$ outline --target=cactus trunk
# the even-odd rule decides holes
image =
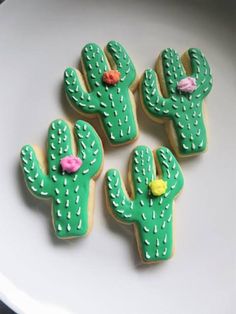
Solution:
[[[89,182],[87,179],[85,182],[81,176],[76,179],[74,174],[72,181],[74,179],[73,183],[70,183],[69,187],[65,180],[66,179],[59,180],[62,182],[57,182],[54,192],[52,196],[53,200],[53,217],[54,225],[57,236],[61,238],[68,237],[74,237],[79,235],[82,236],[86,234],[88,230],[89,226],[88,217],[89,214],[87,208],[88,208],[89,188]]]
[[[107,105],[106,110],[105,109],[101,115],[100,113],[102,123],[108,137],[109,141],[113,144],[122,144],[127,142],[133,139],[137,136],[137,130],[135,118],[133,112],[133,106],[130,100],[125,102],[124,99],[129,99],[125,96],[121,96],[118,104],[111,100],[107,99],[106,102]],[[116,93],[120,89],[116,88],[114,92]],[[113,99],[112,93],[109,98]],[[128,94],[127,90],[124,94]],[[111,119],[112,116],[112,121]]]
[[[141,223],[137,224],[136,228],[138,235],[138,244],[140,252],[144,261],[150,262],[154,262],[158,260],[165,260],[170,258],[172,254],[173,247],[172,230],[172,206],[167,201],[164,206],[164,204],[157,209],[143,214],[140,218]],[[146,227],[145,222],[148,221],[148,225]]]
[[[180,119],[176,118],[172,120],[174,129],[173,132],[175,132],[177,137],[178,149],[181,155],[191,155],[205,151],[207,144],[206,130],[205,125],[203,119],[202,108],[202,104],[199,103],[197,107],[188,110],[188,113],[183,112],[179,113]],[[188,104],[185,105],[188,106]],[[188,117],[191,116],[191,118]]]

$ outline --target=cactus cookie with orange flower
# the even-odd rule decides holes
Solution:
[[[204,120],[203,104],[212,87],[212,78],[209,65],[203,53],[198,49],[194,48],[190,49],[182,56],[182,61],[174,49],[167,48],[161,54],[157,62],[157,73],[151,69],[146,70],[140,82],[140,94],[143,107],[148,116],[156,122],[165,123],[171,144],[177,155],[181,157],[186,157],[198,154],[206,150],[207,144],[207,138]]]
[[[111,145],[119,145],[128,143],[134,141],[138,135],[138,128],[136,116],[136,111],[134,98],[132,92],[135,89],[137,81],[136,71],[131,59],[121,44],[115,41],[111,41],[106,45],[105,53],[96,43],[89,43],[83,48],[81,57],[82,73],[72,67],[65,70],[64,79],[65,92],[70,103],[77,111],[90,117],[98,116],[108,139]]]
[[[137,146],[133,152],[131,157],[130,168],[128,172],[128,185],[130,187],[130,196],[127,192],[118,170],[112,169],[107,172],[105,184],[105,189],[107,206],[112,216],[120,222],[133,225],[138,245],[138,249],[142,260],[146,263],[152,263],[167,259],[171,257],[173,249],[172,222],[173,220],[173,203],[175,198],[179,193],[183,186],[183,176],[179,164],[169,149],[162,147],[153,152],[147,146]],[[158,171],[158,177],[156,177],[156,166]]]

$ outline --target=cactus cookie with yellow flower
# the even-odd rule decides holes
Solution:
[[[139,253],[143,262],[148,263],[156,262],[170,258],[172,254],[173,244],[172,230],[173,212],[173,206],[174,200],[181,190],[183,186],[183,177],[181,169],[177,161],[169,149],[162,147],[153,152],[147,146],[139,146],[134,149],[130,159],[128,175],[128,185],[131,187],[130,194],[126,191],[125,186],[118,170],[114,169],[109,170],[106,175],[105,184],[106,201],[109,211],[115,219],[123,223],[129,224],[133,224],[137,241]]]
[[[135,100],[132,93],[137,85],[137,79],[135,67],[130,57],[122,45],[116,41],[110,41],[106,47],[105,52],[96,43],[89,43],[83,48],[81,58],[82,73],[73,68],[66,68],[64,76],[64,84],[66,95],[71,105],[79,112],[89,117],[98,117],[106,134],[108,140],[111,145],[119,145],[126,144],[135,140],[138,135],[138,128],[136,116]]]
[[[150,118],[159,123],[165,123],[171,144],[177,155],[184,157],[198,154],[205,151],[207,146],[207,138],[206,129],[204,121],[204,112],[203,107],[205,99],[211,90],[212,86],[212,77],[209,65],[203,53],[198,48],[191,48],[180,58],[177,52],[173,49],[167,48],[160,55],[157,62],[157,73],[151,69],[146,70],[140,82],[140,95],[144,110]]]

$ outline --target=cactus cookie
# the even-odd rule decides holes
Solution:
[[[48,199],[52,199],[52,214],[53,224],[56,235],[60,238],[69,238],[83,236],[87,234],[90,228],[92,222],[93,198],[95,184],[94,180],[98,177],[101,171],[103,162],[103,150],[101,141],[94,129],[87,123],[81,120],[77,121],[75,125],[74,130],[78,147],[78,153],[74,153],[70,127],[64,120],[56,120],[51,123],[48,133],[47,158],[47,174],[45,170],[45,165],[41,165],[32,146],[28,145],[24,146],[21,151],[21,161],[24,175],[27,187],[36,197]]]
[[[141,99],[145,112],[155,121],[166,124],[170,141],[177,155],[184,157],[197,154],[206,150],[207,142],[206,128],[204,122],[203,109],[203,105],[205,98],[211,90],[212,86],[212,78],[209,65],[204,55],[199,49],[191,48],[182,56],[182,61],[174,49],[167,48],[160,55],[157,62],[157,73],[151,69],[146,70],[140,82],[140,93]]]
[[[130,197],[126,191],[118,170],[112,169],[107,172],[105,183],[106,200],[108,208],[112,215],[119,221],[125,223],[134,225],[135,233],[141,258],[146,263],[156,262],[170,258],[172,254],[173,239],[172,238],[172,217],[173,203],[175,198],[181,190],[183,185],[183,176],[179,164],[169,149],[162,147],[153,152],[147,146],[139,146],[133,151],[130,163],[130,167],[128,173],[128,184],[131,188]],[[158,178],[156,175],[156,165],[158,170]]]
[[[99,117],[107,138],[111,145],[119,145],[128,143],[135,140],[138,135],[138,127],[136,117],[136,111],[134,98],[132,92],[135,89],[137,80],[135,68],[128,54],[121,44],[115,41],[110,41],[107,45],[104,53],[102,49],[95,43],[89,43],[83,48],[81,57],[82,73],[73,68],[66,68],[64,75],[64,86],[67,97],[71,105],[82,114],[92,117],[97,116]]]

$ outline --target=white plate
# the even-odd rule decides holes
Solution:
[[[233,22],[230,18],[233,7],[225,4],[195,1],[186,3],[182,0],[176,3],[152,1],[99,1],[94,0],[80,1],[38,1],[34,0],[16,1],[7,0],[0,7],[0,50],[1,160],[0,272],[0,297],[17,311],[24,313],[97,313],[109,314],[132,313],[216,314],[233,313],[233,297],[235,260],[235,152],[236,113],[235,92],[235,49],[233,33]],[[66,66],[77,66],[82,48],[89,40],[103,46],[112,38],[123,43],[132,57],[140,74],[147,68],[153,66],[157,56],[163,48],[173,47],[181,53],[190,47],[199,47],[204,51],[212,67],[214,78],[214,88],[208,99],[207,105],[209,121],[209,151],[202,156],[181,162],[185,177],[185,188],[176,203],[175,241],[176,253],[173,259],[160,265],[142,266],[138,257],[132,229],[117,223],[108,215],[105,209],[102,185],[105,171],[111,167],[118,167],[125,177],[128,159],[131,151],[138,144],[148,144],[152,149],[162,144],[169,145],[162,126],[157,126],[146,118],[138,108],[141,133],[139,140],[134,144],[106,151],[105,168],[97,184],[94,227],[89,237],[75,241],[63,241],[56,239],[52,230],[49,203],[37,200],[26,190],[19,166],[19,150],[24,143],[36,143],[44,147],[48,126],[51,121],[60,117],[75,120],[80,118],[66,102],[62,85],[63,72]]]

